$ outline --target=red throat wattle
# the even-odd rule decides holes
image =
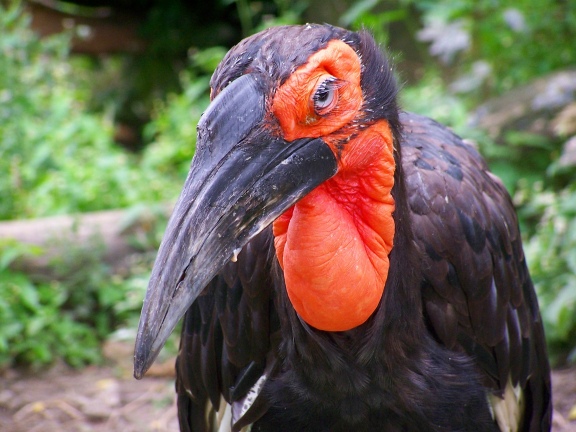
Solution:
[[[389,128],[385,121],[374,125],[348,144],[362,146],[348,154],[364,153],[367,160],[361,172],[344,166],[338,174],[317,188],[274,222],[274,230],[276,253],[284,273],[287,291],[292,304],[302,319],[315,328],[328,331],[345,331],[364,323],[376,309],[383,294],[389,267],[388,255],[393,246],[394,228],[394,202],[391,192],[394,181],[394,162]]]

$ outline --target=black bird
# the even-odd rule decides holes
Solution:
[[[178,321],[184,315],[176,382],[180,428],[185,431],[238,430],[265,431],[542,431],[550,430],[551,402],[549,367],[537,301],[524,256],[516,216],[508,192],[472,146],[431,119],[399,111],[396,100],[397,90],[390,64],[368,32],[353,32],[327,25],[273,27],[239,42],[224,58],[211,79],[212,101],[198,124],[197,152],[156,259],[142,313],[135,349],[135,377],[142,378]]]

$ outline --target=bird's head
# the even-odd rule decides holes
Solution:
[[[179,320],[208,283],[258,233],[273,223],[277,257],[284,272],[289,297],[300,317],[315,328],[332,331],[346,330],[362,324],[376,308],[383,292],[394,233],[392,188],[394,184],[395,159],[394,146],[399,130],[396,88],[390,66],[371,36],[365,32],[352,32],[327,25],[273,27],[246,39],[230,50],[216,70],[211,81],[211,103],[198,123],[197,149],[188,177],[169,223],[154,266],[142,312],[135,349],[135,376],[141,377],[150,366]]]

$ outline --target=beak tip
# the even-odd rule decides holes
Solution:
[[[135,379],[140,380],[142,379],[145,373],[144,371],[139,368],[138,369],[135,365],[133,375]]]
[[[137,350],[134,355],[134,363],[133,376],[138,380],[139,380],[143,377],[147,370],[147,368],[143,365],[146,364],[142,361],[141,356],[139,356]]]
[[[142,351],[136,348],[134,356],[134,369],[133,376],[138,380],[142,379],[150,367],[153,361],[150,361],[150,355],[146,356]]]
[[[135,344],[134,353],[133,366],[134,364],[134,370],[133,374],[136,379],[140,380],[146,373],[155,359],[150,345],[141,334],[138,334]]]

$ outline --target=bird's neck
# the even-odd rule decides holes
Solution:
[[[394,182],[393,140],[387,123],[383,121],[371,126],[345,145],[358,147],[346,152],[341,160],[338,174],[311,192],[277,220],[274,224],[274,231],[276,252],[283,271],[288,295],[293,306],[303,320],[315,328],[328,331],[345,331],[358,326],[365,322],[376,309],[383,294],[389,267],[389,254],[392,248],[395,228],[393,216],[395,205],[391,192]]]

